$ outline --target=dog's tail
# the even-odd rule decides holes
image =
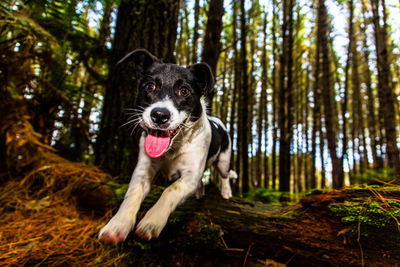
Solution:
[[[237,173],[233,170],[230,170],[228,176],[228,178],[234,180],[231,182],[236,182],[236,181],[238,177]]]

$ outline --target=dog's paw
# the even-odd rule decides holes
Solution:
[[[138,225],[135,234],[142,239],[146,240],[157,239],[161,231],[159,227],[155,224],[151,223],[147,224]]]
[[[230,199],[232,196],[232,192],[230,184],[230,179],[228,178],[223,178],[221,181],[221,196],[225,199]]]
[[[115,245],[124,241],[131,230],[133,224],[113,217],[107,224],[107,225],[103,227],[99,233],[98,238],[102,242],[107,244],[111,244]]]
[[[232,192],[230,187],[228,187],[222,186],[221,191],[221,196],[225,199],[230,199],[232,196]]]
[[[145,216],[139,223],[136,228],[136,230],[135,234],[142,239],[146,240],[157,239],[160,234],[166,223],[162,223],[160,218],[149,218],[152,216]]]

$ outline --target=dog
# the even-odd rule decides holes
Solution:
[[[232,194],[229,179],[237,179],[237,174],[230,169],[231,147],[231,141],[224,125],[219,119],[207,115],[204,96],[213,89],[214,79],[210,67],[204,63],[199,63],[185,67],[174,64],[164,63],[146,50],[138,49],[128,54],[117,63],[122,64],[132,60],[136,70],[138,82],[138,89],[136,98],[134,120],[143,130],[140,140],[138,161],[123,201],[118,211],[106,225],[101,229],[98,238],[105,243],[117,244],[124,241],[135,225],[136,217],[141,203],[149,192],[153,178],[159,171],[173,183],[165,189],[159,199],[138,224],[136,228],[136,235],[143,239],[148,240],[157,238],[166,224],[171,213],[189,197],[195,194],[199,199],[204,193],[202,179],[204,171],[212,165],[216,167],[222,179],[221,194],[224,199],[232,198]]]

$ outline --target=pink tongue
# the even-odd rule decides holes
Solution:
[[[170,141],[170,137],[168,136],[158,136],[153,134],[158,134],[156,133],[149,133],[146,138],[144,143],[145,151],[147,155],[153,158],[155,158],[159,157],[164,154],[167,150],[169,146]]]

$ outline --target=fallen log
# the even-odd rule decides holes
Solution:
[[[400,193],[398,189],[384,190],[362,189],[324,192],[316,195],[303,198],[299,204],[290,205],[265,204],[258,202],[250,202],[243,199],[222,200],[217,189],[211,188],[206,197],[200,200],[191,199],[175,212],[158,240],[149,242],[141,241],[132,236],[125,246],[126,251],[134,247],[132,253],[136,256],[130,259],[136,263],[143,263],[147,257],[161,265],[182,264],[189,266],[225,265],[229,262],[228,266],[245,265],[253,266],[258,265],[321,266],[398,266],[400,262],[400,233],[395,219],[391,218],[392,224],[381,227],[360,228],[364,231],[369,230],[368,234],[355,231],[351,222],[346,223],[341,220],[345,215],[337,212],[339,206],[351,203],[383,203],[382,199],[400,200]],[[209,238],[210,232],[194,229],[203,227],[204,221],[215,228],[214,237]],[[157,197],[153,196],[150,200],[144,203],[141,217]],[[185,246],[184,242],[197,244]],[[155,196],[161,192],[158,188]],[[143,252],[143,243],[147,250]],[[376,194],[383,198],[378,200]],[[209,257],[205,262],[203,257]],[[202,246],[203,241],[208,245]],[[142,249],[137,249],[139,244]],[[390,218],[390,214],[384,216]],[[171,248],[171,244],[177,247]],[[193,254],[194,249],[198,251]]]

